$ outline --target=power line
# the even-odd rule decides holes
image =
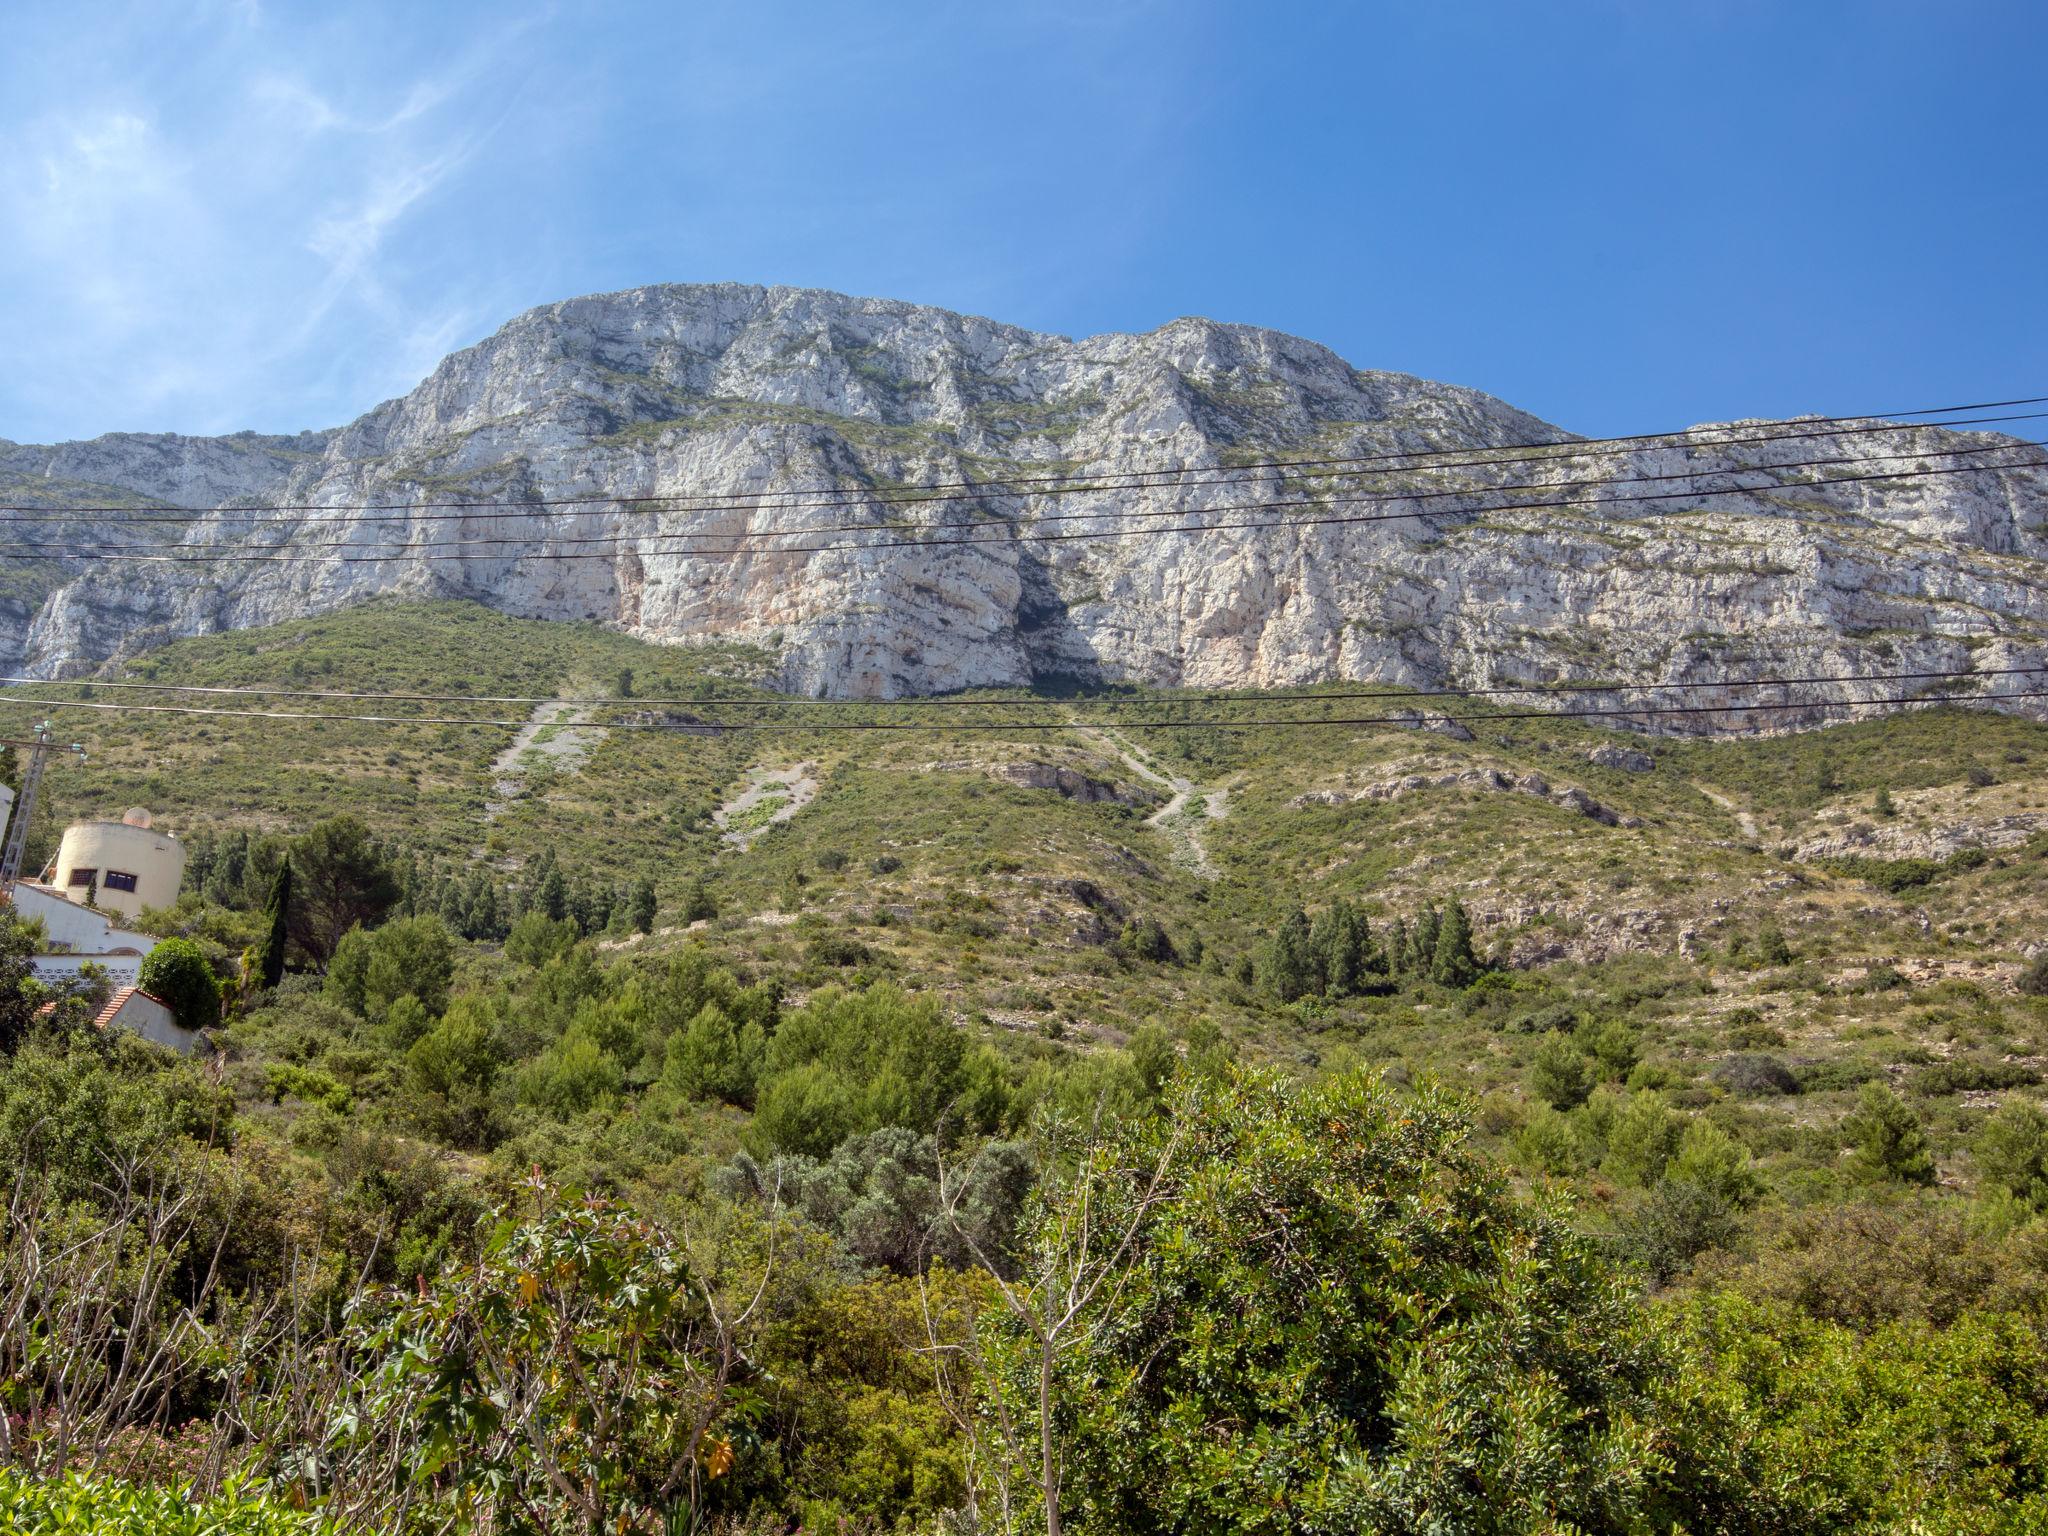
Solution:
[[[872,699],[818,699],[783,697],[684,697],[581,698],[309,689],[277,686],[173,684],[149,681],[82,679],[60,680],[0,675],[0,685],[102,689],[215,696],[320,699],[348,701],[553,706],[564,708],[632,707],[905,708],[964,707],[1046,707],[1068,701],[1039,698],[985,699],[955,697]],[[1471,687],[1404,688],[1387,684],[1373,689],[1284,694],[1267,691],[1176,693],[1178,703],[1308,703],[1379,698],[1474,698],[1506,695],[1731,689],[1988,678],[2048,672],[2048,662],[2026,666],[1648,682],[1567,682]],[[1094,695],[1071,702],[1092,707],[1135,707],[1155,700]],[[26,702],[14,696],[0,696],[10,702]]]
[[[1524,719],[1626,718],[1889,707],[1949,703],[1982,704],[2048,697],[2048,689],[1996,694],[1924,694],[1862,699],[1727,703],[1707,705],[1653,705],[1560,711],[1538,710],[1498,711],[1482,715],[1438,717],[1465,725]],[[854,732],[1047,732],[1085,729],[1095,722],[1069,721],[940,722],[785,722],[690,723],[676,726],[645,722],[560,722],[565,729],[644,732],[667,734]],[[468,717],[349,715],[309,712],[0,698],[0,704],[14,707],[346,724],[520,729],[532,721]],[[1116,720],[1115,729],[1274,729],[1343,726],[1414,726],[1413,712],[1402,715],[1302,718]]]
[[[478,520],[530,520],[557,506],[611,506],[639,512],[697,514],[799,510],[837,506],[924,506],[981,499],[1007,481],[992,481],[963,496],[931,496],[914,487],[912,492],[862,492],[861,488],[799,500],[796,492],[732,492],[737,500],[714,500],[707,494],[684,492],[615,498],[536,498],[527,502],[421,502],[415,507],[461,506],[466,512],[394,512],[389,516],[361,516],[369,511],[403,505],[374,502],[353,508],[330,506],[293,510],[290,504],[260,504],[246,508],[189,508],[183,511],[160,508],[41,508],[0,504],[5,522],[106,522],[111,515],[141,527],[218,520],[255,526],[299,526],[309,511],[347,514],[322,519],[323,526],[366,526],[388,522],[474,522]],[[1201,489],[1210,485],[1231,485],[1260,469],[1288,469],[1306,461],[1255,461],[1209,469],[1162,469],[1088,479],[1027,494],[1036,498],[1122,492],[1126,489]],[[1906,426],[1892,422],[1870,426],[1842,426],[1807,432],[1769,432],[1741,438],[1714,438],[1682,446],[1711,446],[1716,449],[1881,432],[1919,432],[1995,422],[2033,422],[2048,416],[2048,412],[2018,412],[2009,416],[1983,416],[1947,422],[1923,422]],[[1549,453],[1516,459],[1492,457],[1374,469],[1317,469],[1316,474],[1340,479],[1443,471],[1447,469],[1502,469],[1511,465],[1539,465],[1614,454],[1614,449],[1580,450],[1598,442],[1631,442],[1637,438],[1593,438],[1566,444],[1574,453]],[[2004,444],[1994,444],[1987,449],[1957,449],[1898,455],[1862,455],[1862,459],[1910,459],[1949,453],[1990,453]],[[1384,459],[1419,459],[1447,453],[1504,453],[1493,449],[1440,449],[1380,457]],[[1178,477],[1177,483],[1140,483],[1154,477]],[[1825,459],[1814,463],[1854,463],[1859,459]],[[869,528],[878,524],[844,524],[840,529]],[[564,516],[599,516],[595,509]],[[802,532],[831,532],[831,525]],[[694,502],[694,506],[674,506],[674,502]],[[282,512],[288,516],[255,516]],[[644,506],[661,501],[667,506]]]
[[[1110,489],[1132,489],[1153,480],[1183,480],[1190,475],[1239,475],[1258,470],[1320,470],[1343,466],[1481,452],[1497,454],[1539,449],[1569,449],[1563,457],[1624,444],[1697,439],[1710,446],[1740,446],[1750,441],[1775,441],[1775,436],[1701,438],[1701,434],[1742,431],[1742,423],[1600,438],[1572,438],[1504,444],[1491,448],[1417,449],[1315,459],[1271,459],[1238,465],[1120,472],[1088,476],[1076,474],[996,477],[983,481],[956,481],[884,491],[850,490],[734,493],[748,498],[741,504],[717,503],[674,510],[755,510],[773,498],[778,509],[858,503],[913,504],[920,501],[965,499],[936,493],[957,491],[979,496],[1004,487],[1031,485],[1068,488],[1025,493],[1044,496]],[[521,508],[559,506],[625,506],[710,500],[705,493],[673,492],[623,496],[599,494],[535,499],[514,504],[499,500],[436,500],[408,502],[257,504],[247,511],[307,513]],[[1814,430],[1782,436],[1822,436],[1948,428],[1975,423],[1934,421],[1913,423],[1882,422],[1836,432]],[[1886,413],[1890,416],[1934,416],[2048,402],[2048,395],[1993,402]],[[0,511],[28,513],[57,510],[70,514],[118,514],[168,510],[110,506],[77,506],[56,510],[0,502]],[[1819,427],[1873,419],[1867,415],[1791,418],[1757,425]],[[236,510],[218,507],[195,515],[211,517]],[[1987,420],[2031,419],[2027,416],[1983,418]]]
[[[1529,492],[1566,492],[1608,486],[1670,482],[1740,474],[1782,475],[1790,471],[1850,464],[1974,457],[2038,445],[2024,439],[1965,448],[1920,450],[1880,455],[1843,455],[1770,464],[1693,469],[1671,473],[1607,476],[1586,480],[1447,487],[1428,491],[1391,491],[1207,507],[1123,508],[984,519],[928,525],[931,531],[953,534],[979,529],[1037,527],[1045,524],[1117,518],[1151,518],[1279,511],[1349,505],[1423,502],[1455,497],[1512,496]],[[416,540],[401,546],[403,551],[533,545],[630,545],[639,550],[651,541],[718,538],[749,541],[833,533],[861,533],[887,530],[890,524],[840,523],[787,529],[626,531],[591,534],[526,534],[521,536]],[[99,543],[58,547],[82,553],[176,550],[183,552],[244,549],[245,541],[230,542]],[[360,548],[353,539],[315,541],[298,537],[286,542],[292,550]],[[1803,481],[1784,486],[1730,487],[1728,494],[1790,489],[1817,482]],[[687,556],[693,551],[664,549],[656,552]],[[336,520],[342,526],[360,526],[354,520]]]
[[[1006,536],[930,537],[754,549],[742,547],[650,551],[683,559],[743,556],[769,557],[833,552],[1079,541],[1132,537],[1341,526],[1445,516],[1470,516],[1541,510],[1591,510],[1605,506],[1813,489],[1833,485],[1887,482],[1940,476],[2014,472],[2048,468],[2048,459],[2021,463],[1924,469],[1863,476],[1821,477],[1786,485],[1634,494],[1596,498],[1517,502],[1498,506],[1450,509],[1446,512],[1401,512],[1245,522],[1042,533],[1021,530]],[[0,545],[0,554],[85,563],[306,563],[371,564],[462,561],[476,558],[466,554],[433,552],[442,546],[426,543],[393,553],[372,555],[268,553],[174,554],[124,552],[153,546],[111,546],[104,550],[89,547]],[[555,561],[616,560],[638,549],[613,551],[547,551],[500,557],[512,564],[533,558]],[[1261,509],[1255,505],[1207,509],[1179,509],[1175,515],[1200,518]],[[2048,442],[2017,440],[1981,452],[2047,448]],[[1771,473],[1769,466],[1700,474]],[[1373,498],[1331,498],[1311,505],[1339,505]],[[1474,496],[1491,494],[1482,488],[1462,493]],[[1437,492],[1397,498],[1407,502]],[[642,538],[685,537],[694,535],[649,535]],[[802,529],[775,536],[801,537]]]

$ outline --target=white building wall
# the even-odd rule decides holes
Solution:
[[[113,820],[76,823],[65,831],[60,843],[53,883],[59,891],[76,891],[81,900],[88,886],[74,882],[76,871],[92,870],[98,882],[97,905],[133,917],[145,907],[166,907],[176,902],[186,860],[185,850],[174,838],[148,827]],[[134,878],[135,890],[119,890],[108,883],[110,872]]]
[[[41,920],[50,950],[101,955],[128,948],[144,955],[159,942],[155,936],[119,927],[109,917],[68,900],[55,889],[23,881],[16,884],[13,895],[14,908],[21,917]]]
[[[169,1007],[148,994],[137,992],[127,997],[111,1017],[104,1019],[105,1027],[127,1029],[152,1042],[189,1055],[198,1048],[203,1037],[197,1032],[179,1027]]]

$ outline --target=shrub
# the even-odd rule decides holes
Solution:
[[[178,1024],[192,1030],[212,1028],[220,1022],[223,990],[201,948],[188,939],[173,938],[160,941],[143,960],[138,976],[139,987],[167,1004]]]
[[[1913,1112],[1883,1082],[1866,1082],[1859,1094],[1858,1107],[1845,1121],[1845,1128],[1855,1145],[1853,1164],[1862,1175],[1875,1180],[1932,1186],[1937,1176],[1931,1147]]]
[[[394,920],[373,931],[353,927],[336,945],[325,982],[328,995],[361,1017],[380,1021],[401,998],[414,998],[429,1015],[437,1016],[446,1010],[454,971],[454,949],[449,931],[438,916],[421,916]]]
[[[1042,1194],[1020,1247],[1021,1295],[1057,1309],[1080,1297],[1073,1328],[1053,1341],[1006,1309],[990,1308],[984,1342],[1005,1422],[1020,1427],[1019,1470],[1101,1531],[1440,1530],[1479,1533],[1671,1529],[1679,1508],[1715,1529],[1698,1495],[1673,1500],[1678,1477],[1712,1478],[1684,1420],[1662,1395],[1671,1369],[1633,1294],[1559,1218],[1514,1202],[1502,1180],[1465,1149],[1466,1125],[1435,1091],[1408,1098],[1357,1075],[1296,1092],[1269,1074],[1233,1074],[1218,1083],[1183,1086],[1167,1112],[1066,1152],[1074,1159]],[[1051,1423],[1039,1415],[1041,1379],[1050,1384]],[[1063,1279],[1079,1272],[1105,1278],[1078,1290]]]
[[[1530,1115],[1515,1137],[1515,1149],[1521,1164],[1536,1171],[1562,1177],[1579,1173],[1584,1167],[1585,1155],[1578,1132],[1570,1117],[1546,1104],[1540,1106]]]
[[[1800,1092],[1800,1080],[1783,1062],[1769,1055],[1742,1054],[1727,1058],[1714,1069],[1712,1076],[1733,1094],[1746,1097],[1786,1096]]]
[[[758,1023],[737,1023],[715,1002],[708,1003],[668,1043],[662,1081],[691,1099],[717,1099],[742,1107],[752,1105],[765,1037]]]
[[[1583,1025],[1575,1033],[1578,1044],[1595,1060],[1604,1079],[1616,1081],[1626,1079],[1640,1059],[1640,1043],[1637,1031],[1625,1021],[1617,1018]]]
[[[1913,1092],[1932,1097],[1975,1091],[2000,1091],[2037,1084],[2042,1078],[2038,1071],[2021,1063],[1957,1058],[1932,1064],[1912,1074],[1908,1084]]]
[[[2039,1106],[2021,1099],[2010,1099],[1980,1129],[1974,1147],[1975,1158],[1987,1182],[2037,1212],[2048,1213],[2048,1115]]]
[[[2034,956],[2021,973],[2016,982],[2017,989],[2022,995],[2038,997],[2048,996],[2048,948],[2044,948]]]
[[[881,985],[859,992],[822,987],[802,1009],[786,1016],[766,1043],[761,1066],[756,1117],[748,1137],[757,1150],[799,1152],[822,1158],[849,1134],[893,1124],[927,1132],[936,1129],[967,1081],[965,1042],[929,997],[909,998],[893,986]]]
[[[1594,1079],[1588,1059],[1572,1040],[1553,1034],[1537,1051],[1530,1070],[1530,1088],[1546,1103],[1556,1110],[1569,1110],[1584,1102],[1594,1086]]]
[[[1607,1131],[1607,1150],[1601,1167],[1620,1182],[1650,1189],[1662,1178],[1686,1128],[1684,1122],[1656,1093],[1638,1093],[1631,1095],[1613,1117]]]
[[[1782,1307],[1715,1297],[1676,1313],[1694,1384],[1727,1404],[1729,1434],[1764,1474],[1756,1479],[1759,1503],[1780,1478],[1797,1487],[1805,1513],[1793,1519],[1758,1518],[1744,1530],[2017,1534],[2048,1528],[2048,1439],[2041,1431],[2048,1408],[2048,1338],[2034,1318],[1966,1313],[1944,1329],[1910,1321],[1882,1324],[1866,1334],[1801,1317]]]
[[[40,1481],[12,1468],[0,1468],[0,1529],[24,1533],[74,1533],[78,1536],[323,1536],[334,1529],[326,1521],[268,1500],[233,1493],[195,1503],[176,1487],[139,1487],[123,1482],[92,1479],[79,1474]]]

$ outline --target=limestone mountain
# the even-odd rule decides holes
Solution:
[[[1920,427],[1738,446],[1728,431],[1522,463],[1345,479],[1264,468],[1048,497],[1030,477],[1218,470],[1266,461],[1494,447],[1570,436],[1479,392],[1351,366],[1324,346],[1268,330],[1185,318],[1148,333],[1070,340],[926,307],[783,287],[648,287],[536,308],[443,363],[413,391],[334,431],[207,438],[121,434],[44,448],[0,442],[0,494],[19,506],[203,510],[196,521],[149,521],[112,511],[23,528],[0,576],[0,664],[65,677],[165,640],[326,612],[382,595],[473,598],[520,617],[593,620],[654,641],[744,641],[773,651],[783,688],[869,698],[1060,681],[1259,687],[1351,678],[1421,686],[1992,668],[2048,664],[2048,471],[2032,468],[1880,479],[1903,472],[2038,459],[2029,453],[1939,457],[2013,440]],[[1537,487],[1515,497],[1380,500],[1459,485]],[[79,546],[156,546],[167,563],[83,559]],[[905,503],[890,492],[964,482],[983,488],[952,499]]]

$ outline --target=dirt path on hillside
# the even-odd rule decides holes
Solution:
[[[504,751],[494,761],[491,768],[492,793],[486,804],[486,821],[495,821],[525,789],[527,778],[537,770],[573,771],[596,743],[594,733],[574,729],[588,722],[589,711],[562,702],[552,701],[538,705]]]
[[[791,819],[816,796],[818,785],[811,776],[814,764],[804,763],[780,769],[749,769],[746,789],[713,812],[713,822],[724,831],[724,842],[744,852],[769,827]]]
[[[1736,816],[1744,838],[1750,842],[1758,842],[1760,835],[1758,823],[1750,811],[1740,806],[1731,798],[1699,781],[1693,781],[1693,787],[1720,808]]]
[[[1138,776],[1171,792],[1168,801],[1145,820],[1145,824],[1165,832],[1174,842],[1176,860],[1209,880],[1220,875],[1200,835],[1203,820],[1224,820],[1228,810],[1228,789],[1204,791],[1192,780],[1153,767],[1128,743],[1108,729],[1090,728],[1082,732],[1110,748]],[[1191,807],[1191,801],[1200,798],[1199,812]]]

